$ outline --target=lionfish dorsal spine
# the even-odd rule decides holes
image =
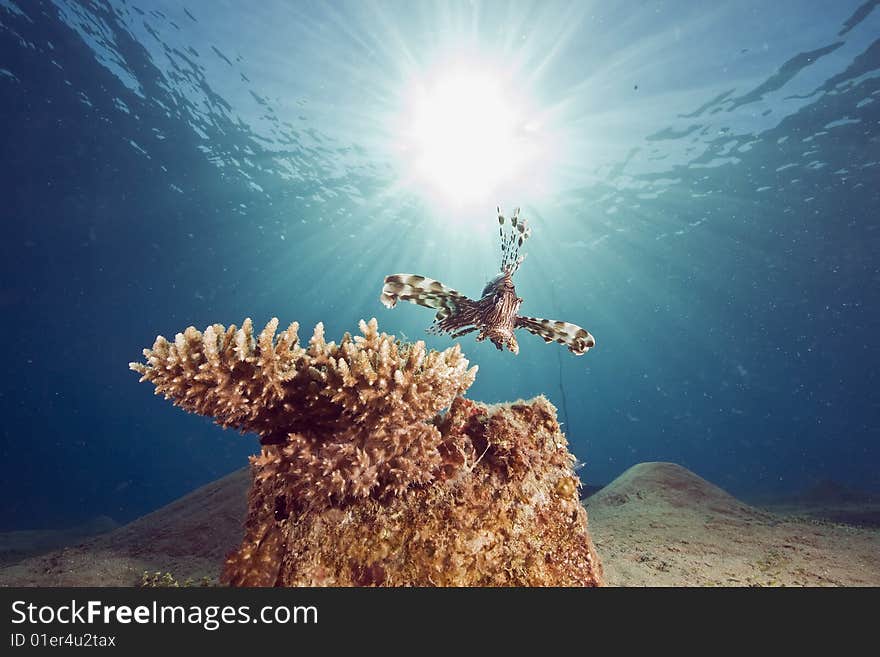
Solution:
[[[531,234],[531,229],[525,219],[520,219],[520,208],[516,207],[510,218],[509,227],[506,231],[507,220],[499,205],[497,209],[499,225],[499,234],[501,242],[501,272],[512,276],[525,259],[525,254],[520,255],[520,249]]]

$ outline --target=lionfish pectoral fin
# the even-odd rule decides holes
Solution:
[[[468,326],[454,332],[451,337],[454,338],[458,338],[477,330],[477,326]]]
[[[385,277],[380,300],[387,308],[393,308],[399,300],[407,301],[429,308],[437,309],[435,322],[439,322],[457,312],[471,303],[469,298],[439,281],[419,275],[411,274],[393,274]]]
[[[587,330],[577,325],[561,321],[530,317],[517,316],[515,322],[515,328],[522,328],[542,338],[547,342],[555,342],[566,345],[569,350],[576,355],[582,355],[595,346],[595,339]]]
[[[426,333],[434,335],[439,335],[445,333],[450,333],[450,337],[455,338],[459,338],[478,329],[475,327],[466,327],[458,330],[449,328],[443,325],[439,319],[435,319],[430,326],[425,329]]]

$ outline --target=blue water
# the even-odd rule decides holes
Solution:
[[[406,303],[388,311],[377,301],[384,274],[419,272],[475,296],[499,266],[494,203],[522,207],[534,230],[516,281],[523,313],[580,323],[596,337],[597,346],[582,358],[523,333],[518,357],[463,337],[463,351],[481,368],[470,397],[495,402],[546,394],[557,407],[587,484],[605,484],[635,462],[673,460],[742,497],[795,492],[827,478],[858,489],[880,490],[878,257],[880,247],[880,13],[877,0],[561,3],[259,2],[249,9],[239,2],[0,0],[0,133],[2,141],[0,391],[3,528],[67,526],[101,514],[128,521],[244,464],[258,440],[226,431],[159,398],[126,367],[160,334],[170,337],[188,325],[299,320],[305,333],[322,320],[331,339],[376,315],[382,328],[444,349],[452,340],[423,334],[433,313]],[[516,158],[491,162],[467,179],[445,187],[411,160],[405,118],[408,92],[447,64],[495,71],[517,116]]]

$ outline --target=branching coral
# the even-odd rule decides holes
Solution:
[[[227,560],[221,581],[238,586],[305,585],[594,585],[602,583],[601,568],[588,533],[586,513],[579,503],[572,456],[557,423],[555,409],[545,398],[490,408],[459,396],[473,383],[476,372],[456,347],[440,352],[426,350],[424,343],[405,344],[379,331],[375,320],[360,323],[362,336],[345,335],[339,345],[325,342],[320,323],[306,347],[299,343],[296,323],[276,336],[277,322],[274,318],[255,339],[250,319],[239,328],[213,325],[201,333],[191,326],[172,343],[160,337],[144,353],[147,364],[130,364],[161,394],[187,410],[216,418],[218,424],[260,434],[261,454],[251,458],[253,477],[244,542]]]
[[[240,329],[214,324],[201,333],[192,326],[177,335],[173,344],[159,335],[152,349],[144,349],[146,364],[130,363],[130,367],[156,386],[156,391],[188,411],[216,418],[217,424],[259,434],[265,449],[255,461],[263,477],[281,477],[298,506],[320,506],[373,495],[400,494],[410,486],[428,483],[441,462],[439,430],[426,422],[472,384],[476,374],[457,346],[441,352],[427,351],[423,342],[405,344],[378,330],[376,320],[360,323],[362,336],[345,335],[340,344],[325,341],[322,323],[317,325],[306,348],[299,343],[297,322],[276,336],[278,320],[273,318],[255,339],[252,322],[247,318]]]

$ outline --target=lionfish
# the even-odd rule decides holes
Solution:
[[[437,309],[433,324],[426,330],[430,333],[450,333],[454,339],[478,330],[477,342],[488,338],[500,351],[506,348],[515,354],[519,353],[519,346],[514,335],[514,329],[524,329],[548,342],[564,344],[573,354],[582,355],[596,344],[593,336],[582,327],[566,322],[519,315],[518,311],[524,299],[517,296],[512,278],[526,257],[520,254],[521,247],[532,233],[526,221],[519,218],[519,207],[515,210],[508,223],[499,206],[497,210],[501,243],[501,272],[486,284],[479,300],[473,300],[438,281],[424,276],[411,274],[394,274],[385,277],[380,299],[386,307],[393,308],[399,300],[409,301],[425,307]]]

